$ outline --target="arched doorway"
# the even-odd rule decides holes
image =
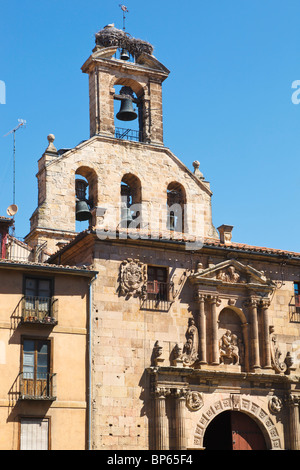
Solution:
[[[266,450],[267,448],[263,434],[256,422],[246,414],[238,411],[224,411],[214,418],[207,428],[204,437],[203,447],[207,450]]]

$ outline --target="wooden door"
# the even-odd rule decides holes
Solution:
[[[259,427],[254,420],[244,413],[233,411],[225,411],[216,416],[209,425],[205,433],[203,446],[207,450],[266,450],[265,440]]]
[[[232,450],[266,450],[265,440],[261,431],[259,427],[254,420],[247,415],[243,413],[233,411],[231,414],[231,421],[232,443]]]

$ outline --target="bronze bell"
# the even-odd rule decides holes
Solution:
[[[116,115],[117,119],[124,121],[131,121],[137,118],[138,114],[134,111],[132,99],[128,98],[126,98],[121,100],[121,103],[120,110]]]
[[[123,228],[127,228],[129,225],[133,220],[130,208],[122,208],[121,211],[121,219],[120,226]]]
[[[76,220],[78,221],[82,221],[89,220],[91,216],[91,213],[88,206],[87,202],[84,200],[80,200],[76,202]]]
[[[126,49],[122,49],[121,52],[120,58],[121,60],[125,60],[126,61],[130,59],[130,56],[127,50]]]

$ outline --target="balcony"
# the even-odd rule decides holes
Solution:
[[[173,297],[173,283],[162,282],[155,280],[153,281],[147,281],[146,293],[144,297],[141,301],[141,308],[147,310],[153,310],[168,311],[172,303],[174,302]]]
[[[50,326],[55,326],[58,322],[58,299],[52,297],[48,297],[24,296],[21,302],[21,324],[36,324]]]
[[[51,373],[39,374],[35,376],[33,373],[27,372],[28,373],[22,372],[19,377],[19,400],[39,400],[52,401],[56,400],[56,374]]]
[[[300,323],[300,295],[294,295],[291,299],[289,306],[290,316],[290,322],[299,323]]]
[[[135,141],[138,142],[142,142],[142,132],[138,131],[139,130],[128,129],[116,127],[115,130],[115,138],[125,140]]]

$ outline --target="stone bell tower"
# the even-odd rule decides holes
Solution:
[[[71,149],[58,149],[52,133],[48,137],[49,144],[38,163],[38,205],[31,218],[31,228],[25,240],[32,246],[47,246],[47,253],[51,254],[64,244],[74,239],[78,233],[88,228],[94,231],[105,229],[114,231],[129,226],[130,221],[135,222],[138,229],[148,233],[161,233],[165,231],[184,233],[194,236],[204,236],[214,233],[211,214],[211,195],[210,186],[199,170],[199,162],[194,162],[195,172],[191,171],[163,144],[162,84],[169,74],[169,70],[154,57],[152,44],[135,38],[109,24],[95,35],[95,46],[92,53],[82,66],[82,70],[89,78],[90,137]],[[176,206],[176,213],[168,214],[168,207]],[[139,205],[138,213],[131,207]]]
[[[91,56],[87,60],[82,67],[82,72],[89,74],[90,124],[90,137],[95,135],[116,136],[116,128],[114,116],[114,100],[119,100],[125,108],[131,102],[136,106],[139,128],[136,139],[140,142],[163,145],[162,93],[162,83],[168,76],[169,70],[158,61],[153,55],[153,47],[149,43],[132,37],[123,31],[115,28],[114,25],[108,25],[96,34],[96,45]],[[115,85],[122,85],[120,93],[116,93]]]

